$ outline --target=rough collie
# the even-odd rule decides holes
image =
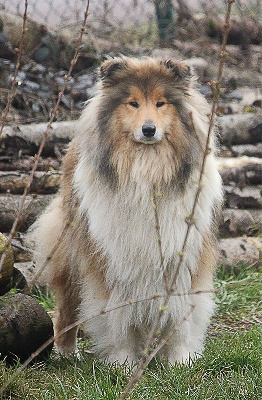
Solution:
[[[62,186],[59,194],[46,211],[38,220],[35,235],[37,243],[37,260],[39,267],[48,259],[46,276],[56,298],[55,334],[78,319],[86,319],[85,328],[94,343],[94,348],[102,358],[112,362],[136,362],[140,356],[146,339],[164,299],[139,302],[135,301],[165,293],[166,285],[164,274],[170,284],[176,270],[187,227],[187,218],[191,213],[198,182],[209,123],[208,106],[202,95],[194,88],[195,80],[188,66],[182,62],[156,60],[149,58],[140,59],[120,57],[106,60],[102,65],[95,95],[88,103],[77,125],[77,134],[70,146],[64,161]],[[221,201],[221,180],[216,167],[214,156],[214,142],[212,140],[204,174],[202,188],[184,255],[184,261],[179,272],[174,292],[184,295],[172,296],[161,320],[162,336],[175,331],[167,343],[160,352],[170,363],[183,362],[201,353],[208,324],[214,309],[212,290],[212,276],[216,258],[213,234],[216,211]],[[77,327],[57,338],[56,345],[58,351],[66,355],[76,350]],[[163,259],[161,264],[152,197],[154,186],[161,194],[158,200],[158,213]],[[114,308],[130,300],[135,304],[96,316],[103,310]],[[58,240],[59,245],[51,258],[49,256]],[[192,307],[192,313],[183,321]]]

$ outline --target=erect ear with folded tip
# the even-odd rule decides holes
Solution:
[[[182,79],[187,78],[191,78],[193,74],[192,75],[192,71],[189,65],[187,65],[187,63],[182,61],[180,62],[175,62],[171,60],[168,60],[163,62],[163,65],[170,70],[171,70],[174,75],[174,76],[178,77]]]
[[[108,59],[102,63],[100,70],[100,75],[101,79],[105,79],[110,78],[114,75],[114,73],[120,70],[125,67],[124,61],[123,61],[120,59],[115,59],[111,58],[113,59]]]

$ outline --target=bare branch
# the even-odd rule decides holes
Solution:
[[[6,123],[8,114],[13,100],[15,95],[16,85],[16,80],[17,76],[20,66],[21,62],[21,58],[23,54],[24,45],[24,41],[26,30],[27,12],[28,4],[28,0],[25,0],[25,5],[24,9],[23,20],[21,38],[20,44],[19,48],[17,52],[17,60],[13,77],[11,87],[8,94],[7,103],[5,108],[2,114],[2,118],[0,130],[0,142],[2,139],[2,135],[3,129]],[[1,272],[1,267],[0,270]]]

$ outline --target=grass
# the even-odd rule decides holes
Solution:
[[[217,311],[210,328],[203,357],[195,361],[192,367],[175,365],[171,368],[158,360],[154,360],[128,400],[187,400],[260,400],[262,396],[262,382],[261,378],[262,368],[262,330],[258,323],[262,313],[262,272],[243,267],[230,270],[221,269],[218,274],[216,285],[219,290],[217,297]],[[84,360],[78,361],[73,358],[69,360],[61,358],[57,360],[54,355],[45,363],[34,364],[21,373],[11,384],[6,392],[5,399],[42,400],[90,400],[116,400],[127,382],[131,371],[126,367],[107,366],[85,352],[84,342],[80,342],[82,354]],[[0,366],[0,381],[6,381],[19,365],[9,368],[2,362]],[[45,298],[42,294],[39,298],[49,311],[53,304],[53,300],[50,295]]]

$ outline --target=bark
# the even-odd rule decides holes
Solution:
[[[17,171],[4,172],[0,171],[0,193],[22,194],[29,181],[29,172],[28,174]],[[41,194],[43,193],[48,194],[57,192],[60,184],[61,178],[61,173],[55,172],[43,172],[37,171],[34,176],[34,178],[30,189],[30,193],[34,193]]]
[[[0,156],[10,156],[18,158],[21,158],[21,155],[29,155],[33,156],[36,154],[43,137],[43,135],[47,127],[47,123],[39,123],[41,124],[36,124],[13,126],[6,126],[3,130],[3,139],[0,146]],[[57,156],[57,152],[64,152],[70,140],[72,140],[75,134],[76,121],[65,121],[63,122],[56,122],[52,124],[52,128],[49,133],[42,155],[45,156]]]
[[[235,266],[239,264],[250,265],[257,265],[260,261],[260,255],[261,243],[262,239],[254,238],[247,238],[239,237],[237,238],[233,238],[221,239],[219,243],[220,251],[220,258],[219,260],[220,264],[228,266]]]
[[[53,335],[53,325],[50,317],[41,305],[31,296],[20,294],[16,294],[11,296],[7,296],[0,298],[0,317],[1,321],[0,328],[0,356],[3,360],[6,356],[6,361],[9,362],[15,361],[15,357],[19,357],[22,363],[24,361]],[[46,358],[50,354],[53,344],[51,344],[42,352],[37,360]]]
[[[262,158],[262,143],[258,143],[256,144],[251,144],[237,145],[233,145],[231,148],[231,149],[233,156],[237,157],[244,156],[254,157],[258,157]]]
[[[246,147],[246,151],[250,150],[257,151],[258,155],[261,155],[262,127],[262,111],[255,114],[244,114],[226,115],[218,118],[218,122],[219,126],[221,143],[228,145],[226,146],[237,145],[243,145],[248,146],[257,144],[258,146],[250,148]],[[9,159],[18,161],[23,156],[34,156],[36,153],[42,140],[43,134],[47,126],[46,122],[38,124],[22,125],[12,127],[8,126],[3,129],[3,139],[0,145],[0,168],[2,169],[1,165],[7,163]],[[43,152],[43,156],[57,157],[61,160],[61,156],[65,151],[70,140],[74,139],[76,126],[76,121],[66,121],[64,122],[58,122],[54,123],[47,139],[45,147]],[[245,151],[243,148],[234,146],[233,151]]]
[[[238,209],[236,208],[245,209],[253,208],[258,209],[262,207],[262,199],[261,194],[262,186],[246,186],[241,189],[237,187],[225,185],[224,188],[225,194],[226,206],[229,208]]]
[[[225,115],[219,118],[218,119],[218,123],[220,135],[220,142],[229,146],[237,144],[253,144],[258,143],[262,141],[262,111],[255,113],[240,114],[230,115]]]
[[[258,233],[262,231],[262,210],[260,209],[240,210],[242,209],[224,209],[222,215],[222,219],[220,225],[219,232],[221,237],[246,235],[251,236]]]
[[[227,158],[218,158],[217,163],[219,171],[225,185],[229,185],[233,183],[238,186],[242,187],[246,185],[257,185],[262,183],[262,159],[258,158],[250,157],[243,157],[235,158],[229,157]]]
[[[25,157],[21,159],[13,160],[13,158],[10,154],[10,156],[0,156],[0,171],[27,171],[31,172],[32,169],[34,164],[34,157]],[[40,157],[40,158],[37,169],[39,171],[49,171],[50,169],[54,170],[58,170],[61,166],[61,161],[58,160],[54,158],[49,157],[45,158]]]
[[[24,211],[18,227],[18,231],[24,232],[36,219],[49,203],[54,196],[52,195],[38,195],[36,196],[27,196],[25,203]],[[11,228],[14,220],[16,216],[20,201],[21,201],[21,196],[17,195],[0,195],[0,208],[1,212],[0,227],[0,231],[4,232],[8,232]]]

